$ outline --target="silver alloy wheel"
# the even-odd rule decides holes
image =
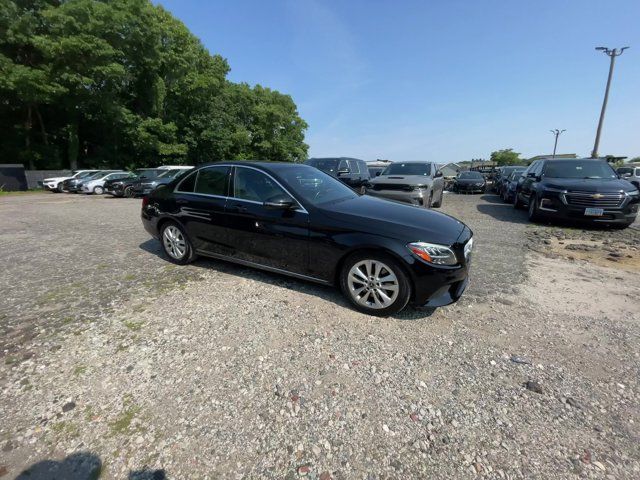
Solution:
[[[379,261],[367,259],[359,262],[352,266],[348,274],[347,281],[349,292],[354,300],[361,305],[368,308],[379,309],[387,308],[393,304],[397,298],[399,293],[399,283],[396,276],[389,266]]]
[[[98,195],[102,195],[104,192],[104,191],[103,187],[98,186],[94,188],[94,193]]]
[[[187,249],[187,245],[184,237],[181,231],[175,226],[171,225],[164,230],[163,237],[163,242],[166,252],[173,258],[180,261],[184,256]]]

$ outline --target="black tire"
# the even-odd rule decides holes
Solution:
[[[529,199],[528,212],[528,217],[531,222],[536,222],[540,221],[541,217],[538,209],[538,205],[537,196],[534,194],[532,194]]]
[[[523,208],[524,206],[520,200],[518,192],[516,191],[514,195],[514,204],[513,202],[514,208],[518,210]]]
[[[433,195],[433,191],[430,192],[430,193],[427,201],[426,208],[430,208],[432,207]]]
[[[162,248],[165,254],[171,262],[180,265],[184,265],[190,263],[195,260],[197,256],[190,241],[183,228],[177,223],[172,221],[168,221],[162,225],[160,233],[160,240]],[[185,248],[184,254],[179,256],[174,255],[175,251],[171,252],[165,240],[165,234],[170,228],[175,229],[180,232],[180,234],[184,242]],[[171,235],[167,236],[171,238]]]
[[[135,197],[135,194],[132,186],[126,186],[123,192],[123,196],[127,198],[131,198]]]
[[[439,200],[432,205],[432,208],[440,208],[442,205],[444,193],[444,191],[443,189],[440,193]]]
[[[340,274],[340,286],[343,293],[348,300],[357,310],[370,315],[385,317],[395,314],[404,309],[411,297],[411,285],[408,276],[400,266],[397,261],[387,254],[374,252],[363,252],[356,253],[348,257],[343,264]],[[371,292],[362,302],[357,300],[355,293],[351,290],[349,276],[350,271],[359,264],[367,261],[372,261],[383,265],[379,273],[387,270],[394,275],[398,289],[396,297],[388,306],[381,308],[376,308],[372,306],[365,306],[366,298],[374,297],[378,302],[381,297],[375,292],[379,289],[373,287]],[[390,291],[383,288],[387,294]],[[363,287],[366,284],[362,282]]]
[[[57,185],[57,190],[59,193],[63,193],[64,191],[63,184],[62,182]]]

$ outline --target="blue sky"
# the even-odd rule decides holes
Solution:
[[[306,138],[312,156],[352,156],[365,159],[455,161],[488,157],[493,150],[510,147],[526,156],[551,153],[553,146],[552,128],[566,129],[559,142],[559,153],[590,154],[608,71],[608,57],[594,50],[595,46],[632,47],[618,58],[599,153],[640,156],[640,0],[611,1],[569,0],[546,1],[450,0],[446,1],[318,0],[235,0],[231,1],[157,0],[190,28],[211,52],[223,55],[231,63],[230,80],[270,87],[291,95],[309,126]]]

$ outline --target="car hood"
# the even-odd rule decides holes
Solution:
[[[50,178],[46,178],[41,181],[46,182],[59,182],[67,180],[73,177],[52,177]]]
[[[432,178],[421,175],[382,175],[370,180],[369,183],[373,185],[380,183],[383,184],[398,184],[407,185],[405,184],[414,185],[422,184],[426,185],[432,183]]]
[[[457,240],[465,227],[463,223],[452,217],[439,212],[398,202],[363,195],[355,198],[333,204],[328,208],[320,208],[323,214],[333,219],[342,221],[349,225],[361,227],[366,231],[374,231],[379,234],[408,242],[423,241],[451,245]]]
[[[626,191],[631,191],[636,189],[629,181],[619,179],[579,179],[557,178],[546,178],[541,185],[547,188],[552,188],[562,190],[602,193]]]

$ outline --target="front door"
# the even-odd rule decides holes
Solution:
[[[232,255],[235,259],[277,269],[304,275],[308,270],[308,256],[309,222],[308,214],[301,206],[289,209],[269,208],[264,203],[286,198],[298,205],[288,192],[272,177],[261,171],[251,167],[238,166],[234,168],[231,194],[226,207],[228,223],[229,244],[233,250]]]

